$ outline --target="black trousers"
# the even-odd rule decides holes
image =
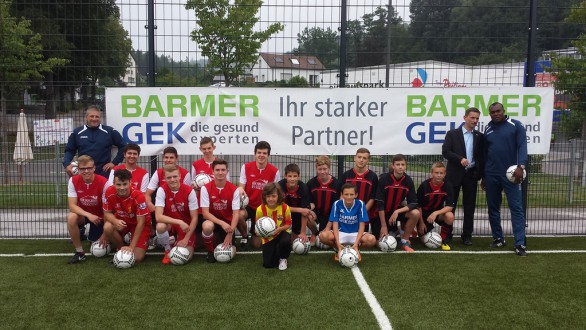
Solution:
[[[262,245],[263,267],[268,268],[276,268],[279,264],[279,259],[287,259],[290,255],[292,246],[291,241],[291,235],[285,231],[283,231],[276,237],[272,240],[267,243]]]
[[[475,171],[466,171],[460,185],[453,184],[454,192],[454,197],[456,200],[456,206],[454,209],[454,214],[457,207],[457,201],[461,189],[463,194],[462,199],[464,219],[463,220],[462,239],[471,238],[474,227],[474,217],[476,202],[478,183]]]

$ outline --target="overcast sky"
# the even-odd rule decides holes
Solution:
[[[277,34],[263,45],[260,51],[265,52],[286,52],[298,46],[296,35],[306,27],[316,27],[338,29],[340,22],[340,8],[341,0],[265,0],[260,12],[260,21],[257,28],[261,29],[275,22],[280,22],[285,25],[285,29]],[[172,57],[176,60],[188,58],[193,59],[202,59],[196,46],[189,36],[190,32],[195,28],[195,16],[194,11],[185,9],[186,0],[155,0],[156,49],[158,54],[163,53]],[[122,23],[132,39],[134,50],[148,51],[147,32],[147,5],[145,0],[117,0],[121,15]],[[386,6],[389,0],[348,0],[348,20],[358,19],[367,13],[373,12],[377,6]],[[393,7],[404,20],[409,20],[409,6],[410,0],[392,0]]]

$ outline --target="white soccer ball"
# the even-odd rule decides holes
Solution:
[[[296,238],[293,242],[292,245],[292,249],[295,254],[301,255],[306,254],[310,251],[311,247],[310,241],[302,242],[300,238]]]
[[[222,263],[226,263],[232,260],[236,253],[236,247],[231,245],[225,248],[224,247],[222,243],[218,245],[217,245],[215,249],[214,250],[214,257],[218,262]]]
[[[440,247],[442,243],[442,239],[440,234],[436,232],[428,232],[428,233],[424,235],[423,240],[424,245],[429,248],[433,249],[438,248]]]
[[[186,264],[189,260],[190,256],[190,253],[188,249],[184,247],[174,246],[169,252],[169,257],[171,261],[172,264],[177,265],[182,265]]]
[[[245,193],[241,198],[241,204],[240,208],[243,209],[244,209],[248,206],[249,202],[249,198]]]
[[[326,250],[331,248],[331,247],[321,242],[319,235],[317,235],[314,244],[316,248]]]
[[[276,230],[276,224],[274,220],[272,218],[264,216],[264,217],[259,218],[256,222],[255,227],[255,231],[257,235],[263,238],[267,238],[273,236]]]
[[[193,179],[194,184],[198,186],[200,188],[204,186],[206,184],[212,181],[212,179],[210,175],[203,173],[199,173],[201,174],[197,174]]]
[[[339,261],[340,265],[346,268],[351,268],[355,267],[358,263],[359,261],[359,257],[358,252],[351,247],[347,246],[340,252],[339,253]]]
[[[110,253],[111,248],[109,244],[106,244],[106,246],[101,245],[99,241],[94,241],[96,242],[93,242],[90,248],[90,251],[92,255],[98,258],[102,258],[103,257]]]
[[[119,250],[114,256],[113,261],[115,266],[120,269],[125,269],[130,268],[133,266],[135,262],[135,258],[134,253],[121,250]]]
[[[383,237],[379,240],[378,245],[381,251],[384,252],[390,252],[395,251],[395,250],[397,246],[397,240],[392,236],[388,235]]]
[[[72,173],[75,175],[79,174],[78,163],[77,161],[73,161],[69,164],[73,165],[71,169]]]
[[[513,176],[514,171],[516,170],[518,166],[516,165],[512,165],[507,169],[506,174],[507,179],[512,183],[514,183],[515,179]],[[527,170],[523,169],[523,180],[525,180],[526,176],[526,171]]]

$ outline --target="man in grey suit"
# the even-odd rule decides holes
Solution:
[[[446,180],[453,186],[456,201],[461,189],[463,193],[462,201],[464,214],[462,236],[463,244],[468,246],[472,244],[472,235],[477,192],[478,180],[482,179],[484,156],[483,152],[484,139],[484,135],[475,129],[480,116],[480,111],[473,107],[466,110],[464,117],[464,124],[460,127],[447,132],[442,148],[442,155],[448,160]]]

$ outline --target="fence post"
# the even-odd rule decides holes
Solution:
[[[571,139],[570,142],[570,148],[571,146],[570,155],[570,168],[569,179],[568,200],[569,204],[573,204],[574,185],[575,165],[576,144],[576,139]]]
[[[56,200],[56,206],[59,206],[61,192],[60,194],[60,187],[59,178],[60,172],[57,170],[55,174],[55,186],[56,196],[55,194]],[[58,141],[56,141],[55,146],[55,158],[57,161],[57,165],[58,163],[59,164],[60,154],[60,145]],[[57,169],[59,169],[59,165],[57,167]]]

